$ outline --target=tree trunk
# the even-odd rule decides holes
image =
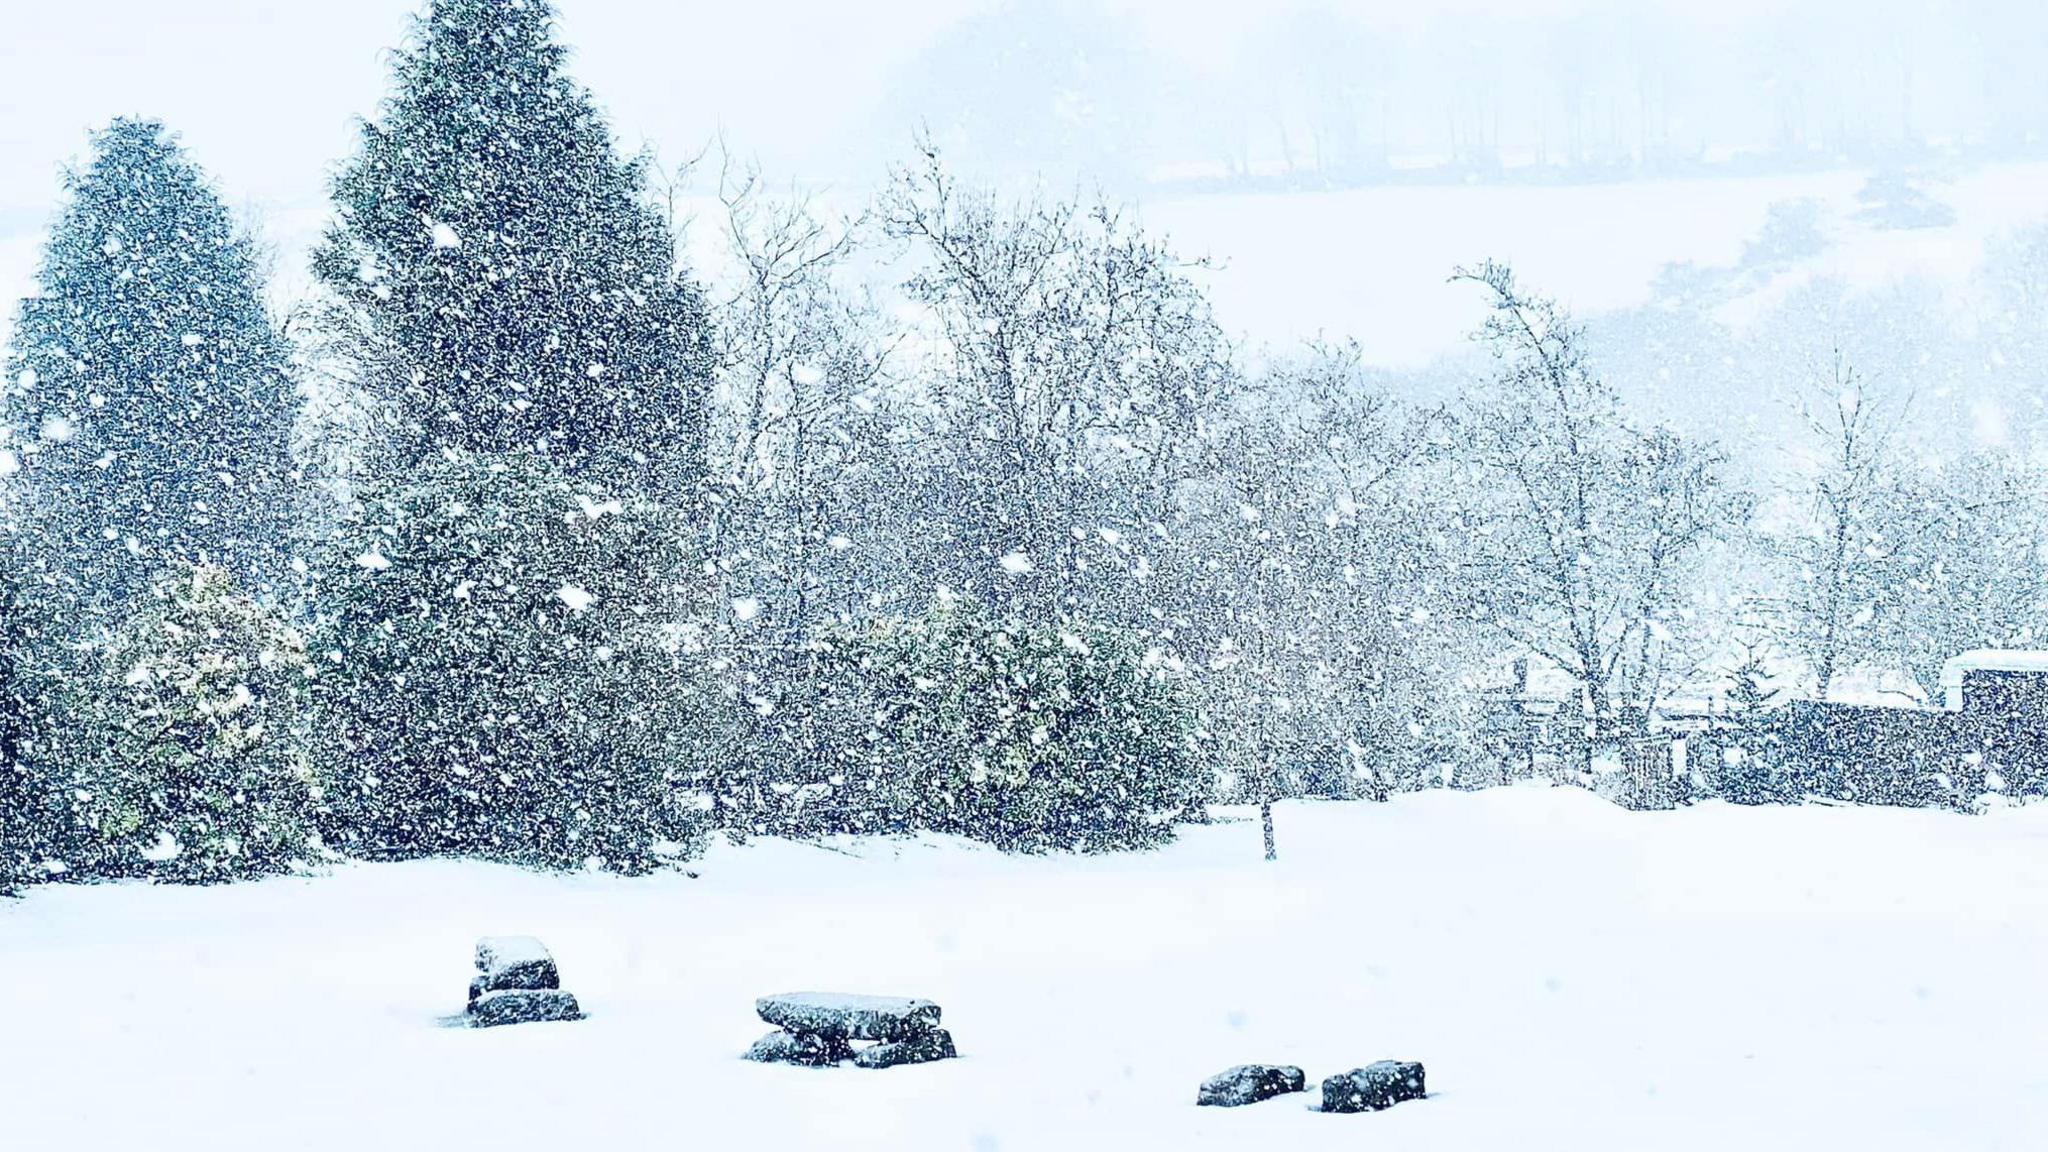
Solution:
[[[1277,850],[1273,814],[1273,802],[1269,799],[1261,803],[1261,817],[1265,854],[1265,858],[1268,862],[1277,860]]]

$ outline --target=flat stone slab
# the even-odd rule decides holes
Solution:
[[[470,1004],[468,1012],[471,1024],[476,1027],[489,1027],[525,1023],[580,1020],[583,1015],[573,994],[555,989],[542,990],[505,990],[484,993]]]
[[[1233,1067],[1205,1081],[1198,1091],[1197,1104],[1201,1106],[1235,1107],[1252,1104],[1281,1095],[1306,1091],[1305,1072],[1300,1067],[1254,1064]]]
[[[868,1069],[878,1069],[957,1058],[957,1052],[949,1032],[941,1028],[905,1040],[880,1042],[853,1052],[852,1059],[856,1066]]]
[[[764,997],[756,1001],[757,1011],[762,1019],[789,1032],[849,1039],[884,1041],[905,1040],[933,1032],[940,1024],[941,1008],[933,1002],[917,999],[807,992]]]
[[[507,990],[546,990],[560,988],[559,973],[553,957],[538,939],[528,936],[484,937],[476,945],[476,965],[479,973],[470,984],[470,999],[472,1003],[486,993]]]
[[[851,1046],[844,1038],[807,1034],[799,1035],[778,1029],[755,1042],[743,1056],[747,1060],[768,1063],[783,1063],[813,1067],[831,1066],[853,1057]]]
[[[1401,1102],[1423,1098],[1426,1094],[1423,1064],[1415,1062],[1382,1061],[1328,1078],[1322,1082],[1322,1107],[1325,1112],[1348,1113],[1382,1110]]]

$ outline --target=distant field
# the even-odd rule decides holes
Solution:
[[[1143,213],[1148,225],[1170,232],[1185,254],[1211,256],[1221,267],[1210,279],[1215,305],[1227,324],[1259,341],[1289,341],[1317,334],[1358,337],[1371,360],[1391,366],[1414,366],[1458,345],[1477,321],[1473,294],[1444,283],[1453,266],[1489,258],[1511,261],[1530,282],[1588,315],[1642,302],[1653,275],[1668,262],[1731,265],[1761,227],[1773,202],[1813,197],[1827,204],[1834,247],[1806,270],[1867,285],[1918,274],[1956,285],[1976,267],[1986,240],[2007,229],[2048,218],[2048,164],[1990,167],[1927,183],[1928,191],[1958,210],[1954,227],[1879,233],[1853,218],[1863,173],[1841,172],[1791,177],[1703,179],[1566,186],[1387,187],[1325,193],[1197,196],[1153,203]]]

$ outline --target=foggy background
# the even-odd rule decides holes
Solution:
[[[1709,341],[1645,367],[1637,328],[1704,318],[1716,339],[1789,326],[1817,348],[1856,335],[1904,341],[1898,317],[1870,326],[1871,315],[1904,307],[1941,336],[1858,357],[1923,372],[1952,333],[1981,330],[1986,268],[2017,269],[2014,236],[2048,212],[2048,80],[2034,56],[2048,36],[2044,6],[2000,0],[1880,0],[1874,3],[1491,2],[1246,4],[1171,0],[898,0],[866,6],[772,0],[746,5],[649,5],[639,0],[562,0],[559,32],[623,141],[674,166],[717,145],[761,165],[772,184],[811,189],[854,211],[926,128],[960,171],[1016,189],[1098,190],[1215,267],[1206,275],[1223,322],[1253,346],[1355,336],[1372,364],[1418,372],[1460,353],[1476,314],[1443,279],[1454,263],[1501,257],[1587,315],[1627,313],[1621,368],[1646,370],[1623,389],[1675,419],[1751,417],[1743,380],[1693,378],[1725,356]],[[23,296],[60,194],[61,167],[80,152],[87,130],[123,113],[163,117],[275,251],[274,289],[287,303],[307,291],[302,254],[327,215],[324,180],[387,85],[386,52],[405,32],[413,0],[280,5],[252,0],[101,0],[8,12],[0,54],[0,299]],[[2012,356],[1974,348],[1931,370],[1974,435],[2009,435],[2018,386],[1976,378],[2010,369]],[[1720,270],[1679,301],[1669,267]],[[1812,350],[1786,348],[1784,363],[1747,372],[1793,372]],[[709,191],[703,165],[688,193]]]

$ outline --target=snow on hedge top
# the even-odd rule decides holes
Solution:
[[[2048,673],[2048,651],[2024,650],[1978,649],[1963,653],[1946,661],[1943,666],[1941,681],[1949,710],[1960,711],[1963,705],[1962,692],[1965,675],[1971,672]]]

